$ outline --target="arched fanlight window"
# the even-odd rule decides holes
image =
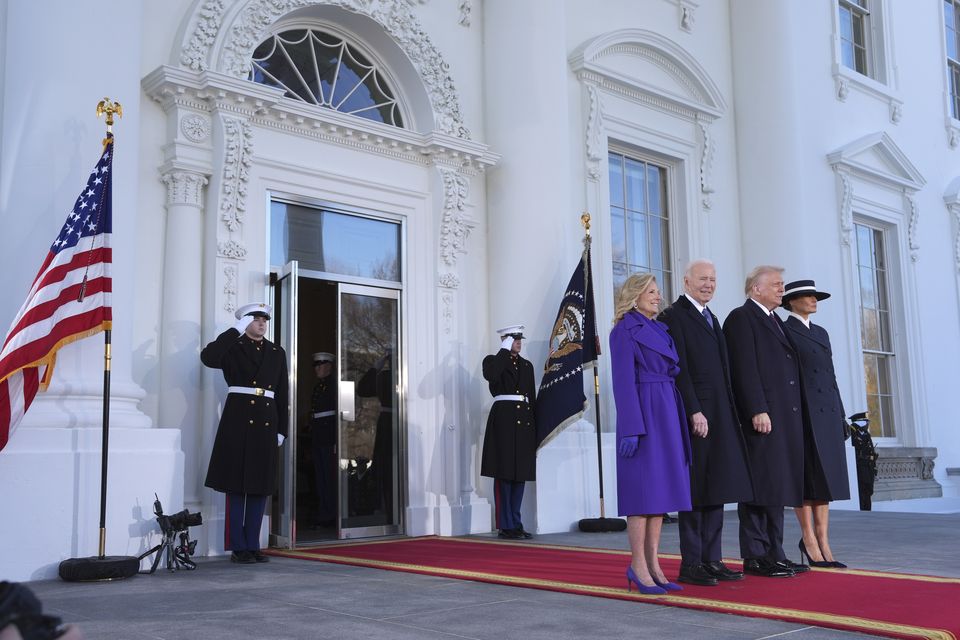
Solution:
[[[249,79],[259,83],[283,89],[287,97],[398,127],[404,127],[397,102],[382,74],[358,49],[341,38],[321,31],[300,29],[286,31],[265,40],[255,50],[252,59],[252,69]]]

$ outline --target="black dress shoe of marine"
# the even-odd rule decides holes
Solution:
[[[514,530],[514,531],[518,536],[519,538],[528,539],[533,538],[533,534],[527,531],[521,527]]]
[[[764,577],[791,577],[795,575],[794,571],[790,568],[784,567],[766,558],[752,558],[744,560],[744,573]]]
[[[254,559],[256,563],[266,563],[270,562],[270,558],[259,550],[254,551],[250,553]]]
[[[519,539],[523,537],[513,529],[500,529],[498,533],[498,537],[508,539]]]
[[[802,564],[798,564],[793,562],[788,559],[776,562],[777,565],[792,570],[796,574],[806,572],[810,570],[810,567]]]
[[[716,586],[718,583],[718,579],[712,575],[703,564],[688,565],[681,565],[679,575],[677,579],[680,582],[696,585],[705,586]]]
[[[738,581],[743,579],[743,573],[731,570],[720,560],[703,563],[703,567],[708,573],[719,581]]]
[[[251,564],[256,563],[256,559],[254,557],[250,552],[246,551],[233,551],[230,558],[231,562],[235,563],[246,564]]]

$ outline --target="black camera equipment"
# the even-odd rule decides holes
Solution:
[[[189,527],[202,525],[202,517],[200,513],[191,513],[186,509],[170,515],[165,515],[158,497],[155,493],[154,512],[162,533],[163,541],[140,556],[139,561],[156,552],[150,571],[141,572],[151,574],[156,571],[161,559],[165,556],[168,571],[174,571],[180,569],[192,570],[196,568],[196,563],[190,559],[196,549],[197,540],[190,540]]]

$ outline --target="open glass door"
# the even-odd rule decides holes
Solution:
[[[291,261],[285,265],[279,277],[272,287],[274,315],[270,324],[273,333],[271,340],[286,350],[290,393],[288,436],[280,450],[278,489],[272,501],[270,524],[270,547],[293,549],[296,544],[296,510],[297,476],[294,462],[297,458],[297,395],[294,391],[297,387],[298,325],[296,307],[298,296],[298,261]]]
[[[396,534],[402,532],[400,472],[401,381],[399,343],[399,290],[338,283],[339,337],[339,407],[340,413],[338,440],[340,538],[349,538]]]

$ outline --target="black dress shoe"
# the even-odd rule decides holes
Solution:
[[[765,577],[791,577],[795,575],[792,569],[782,566],[766,558],[752,558],[744,560],[744,573],[754,575]]]
[[[697,564],[695,565],[681,565],[678,580],[680,582],[703,586],[718,586],[718,578],[712,575],[703,564]]]
[[[810,567],[802,564],[798,564],[793,562],[788,559],[776,562],[777,565],[791,570],[796,574],[806,572],[810,570]]]
[[[519,539],[523,537],[513,529],[500,529],[498,533],[498,537],[508,539]]]
[[[720,560],[703,563],[704,569],[713,577],[720,581],[738,581],[743,579],[743,573],[731,570]]]
[[[250,552],[246,551],[233,551],[230,558],[231,562],[235,563],[246,564],[251,564],[256,563],[256,559],[254,557]]]
[[[257,550],[252,552],[252,556],[257,563],[266,563],[270,562],[270,558],[259,550]]]
[[[528,532],[521,527],[514,530],[514,531],[518,536],[518,538],[529,539],[533,537],[532,533]]]

